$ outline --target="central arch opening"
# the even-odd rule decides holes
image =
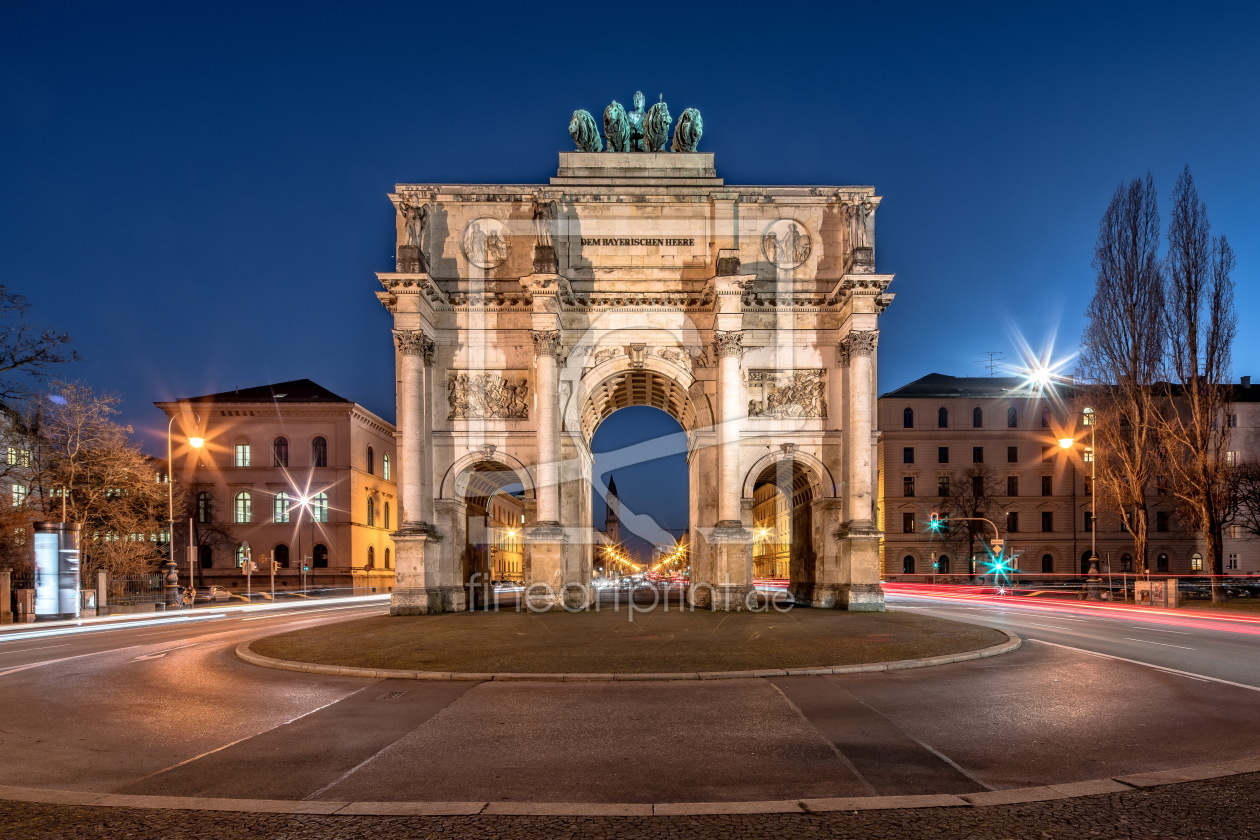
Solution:
[[[753,576],[758,584],[785,585],[796,593],[801,586],[815,583],[816,561],[813,536],[813,506],[817,493],[808,470],[794,460],[781,459],[763,469],[753,483]]]
[[[520,586],[525,578],[524,553],[524,529],[526,522],[526,507],[525,488],[514,470],[498,462],[484,461],[472,466],[460,477],[466,526],[462,560],[462,576],[470,596],[470,608],[477,609],[492,605],[496,589]]]
[[[595,534],[592,575],[596,588],[623,587],[652,584],[683,586],[688,578],[687,535],[691,526],[688,451],[688,435],[675,417],[656,407],[636,405],[612,409],[599,421],[590,442],[593,457],[591,510]]]

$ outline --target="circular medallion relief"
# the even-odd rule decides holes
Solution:
[[[791,268],[799,266],[809,258],[811,251],[811,238],[805,225],[793,219],[780,219],[767,226],[762,238],[763,252],[766,259],[781,268]]]
[[[464,254],[471,264],[483,268],[494,268],[506,261],[510,242],[508,230],[505,224],[500,220],[488,217],[482,217],[469,222],[464,229],[461,241],[461,246]]]

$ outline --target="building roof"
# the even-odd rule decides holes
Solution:
[[[881,395],[881,399],[889,397],[916,398],[993,398],[1010,397],[1031,398],[1039,395],[1037,388],[1030,385],[1025,377],[957,377],[936,373],[932,373],[899,388]]]
[[[300,379],[286,382],[182,399],[176,402],[241,403],[335,403],[352,404],[353,401],[344,398],[308,379]]]

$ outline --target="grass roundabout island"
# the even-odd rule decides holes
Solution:
[[[869,613],[801,608],[755,612],[715,612],[685,609],[628,610],[625,604],[577,612],[533,612],[510,609],[417,616],[380,616],[317,626],[257,639],[242,648],[256,657],[333,667],[464,674],[678,674],[823,668],[899,662],[994,650],[1010,641],[1006,633],[991,628],[899,612]]]

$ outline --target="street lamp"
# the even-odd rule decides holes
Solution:
[[[1090,427],[1090,442],[1086,454],[1090,463],[1090,499],[1089,503],[1090,519],[1090,538],[1091,542],[1090,557],[1090,565],[1086,574],[1093,579],[1099,575],[1098,560],[1096,549],[1097,520],[1096,515],[1096,456],[1095,437],[1096,433],[1095,414],[1092,408],[1087,407],[1082,410],[1083,424]],[[1064,450],[1072,448],[1076,442],[1076,438],[1062,438],[1057,442]]]
[[[168,520],[168,554],[166,584],[168,608],[178,606],[178,581],[173,549],[174,543],[173,496],[174,484],[174,466],[172,452],[173,422],[177,415],[173,412],[168,421],[167,448]],[[190,588],[194,583],[194,562],[192,549],[192,530],[190,525],[189,538]],[[204,445],[204,439],[199,437],[187,437],[188,443],[197,450]],[[191,412],[196,422],[200,423],[200,416],[195,412]]]

